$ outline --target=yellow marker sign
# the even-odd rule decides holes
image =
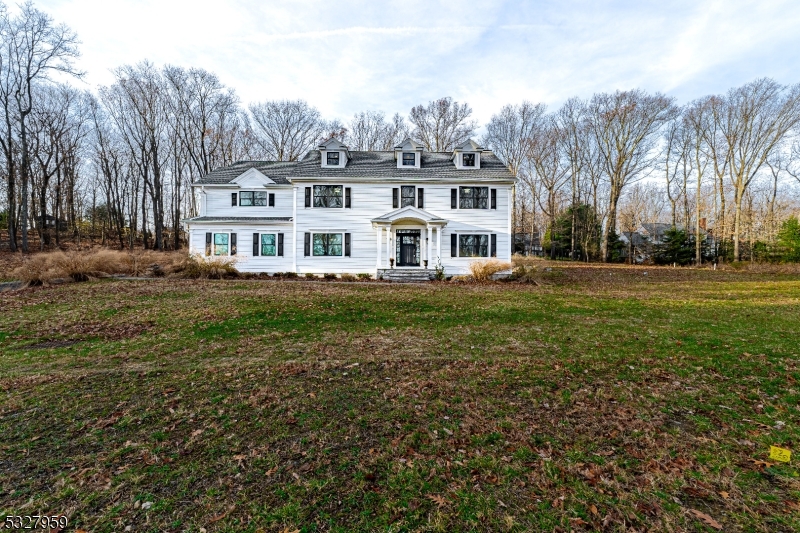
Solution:
[[[770,454],[769,458],[777,461],[784,462],[789,462],[791,458],[791,452],[790,450],[774,446],[770,446]]]

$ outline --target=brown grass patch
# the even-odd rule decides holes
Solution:
[[[484,282],[490,280],[492,276],[505,270],[510,270],[513,264],[496,259],[489,259],[487,260],[482,260],[474,261],[469,265],[469,269],[474,280],[480,282]]]

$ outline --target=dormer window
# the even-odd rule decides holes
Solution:
[[[473,153],[465,153],[463,154],[462,155],[462,166],[467,167],[475,167],[475,154]]]
[[[327,152],[327,165],[330,166],[339,166],[340,157],[340,153],[337,151],[333,151],[335,152]]]
[[[416,164],[416,154],[414,153],[404,152],[402,155],[402,162],[403,166],[415,166]]]

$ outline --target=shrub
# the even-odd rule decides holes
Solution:
[[[509,280],[518,281],[522,283],[528,283],[539,284],[536,278],[538,275],[538,270],[536,265],[519,264],[513,271]]]
[[[235,277],[239,277],[239,272],[235,267],[236,259],[234,258],[219,256],[212,256],[208,257],[196,254],[191,254],[186,257],[184,262],[180,269],[181,277],[193,279],[218,279]]]
[[[357,281],[358,278],[352,274],[347,273],[343,273],[340,277],[341,281],[349,282],[353,282]]]
[[[434,268],[434,279],[438,281],[444,281],[446,278],[445,270],[441,262],[440,258],[437,258],[437,262]]]
[[[57,266],[53,260],[53,254],[37,254],[29,258],[20,266],[14,269],[11,273],[12,277],[30,286],[41,285],[57,278],[65,277],[65,273]]]
[[[484,282],[490,280],[492,276],[502,271],[511,269],[511,263],[498,260],[499,259],[490,259],[486,260],[474,261],[468,266],[474,280],[480,282]]]
[[[317,277],[315,274],[311,273],[305,273],[305,277],[308,279],[317,279]]]
[[[325,280],[333,280],[337,279],[337,275],[333,273],[326,273],[322,275]]]
[[[283,278],[284,277],[291,279],[299,277],[297,276],[299,275],[295,272],[287,272],[283,274]]]
[[[372,275],[369,273],[358,273],[357,276],[359,279],[364,280],[368,280],[372,279]]]

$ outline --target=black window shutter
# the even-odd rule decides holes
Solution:
[[[211,255],[211,251],[212,233],[208,232],[206,233],[205,248],[205,255],[209,256]]]
[[[351,254],[351,235],[350,233],[346,233],[344,234],[345,238],[345,246],[344,255],[349,257]]]
[[[492,189],[490,190],[491,196],[491,209],[497,209],[497,189]]]
[[[310,209],[311,205],[311,187],[305,187],[305,207]]]
[[[393,198],[392,200],[393,204],[393,208],[396,209],[399,207],[399,188],[393,188]]]
[[[275,205],[275,194],[273,193],[269,193],[268,198],[268,206],[270,207],[274,207]]]
[[[457,189],[451,189],[451,209],[456,209],[457,207]]]
[[[424,206],[424,190],[423,188],[418,188],[417,190],[418,194],[417,207],[423,210]]]
[[[458,239],[457,234],[451,234],[451,257],[457,257],[458,247]]]
[[[345,208],[351,208],[351,188],[347,187],[345,189]]]
[[[230,236],[230,240],[231,244],[230,249],[230,255],[236,255],[237,251],[237,234],[235,233],[231,233]]]
[[[277,255],[279,256],[283,256],[284,254],[284,235],[283,233],[279,233],[277,237],[278,241],[277,242]]]
[[[304,256],[310,256],[311,254],[311,233],[305,233],[304,236]]]
[[[495,234],[491,234],[490,239],[491,245],[490,256],[493,257],[497,257],[497,235]]]
[[[237,206],[237,193],[233,192],[235,193],[231,193],[232,197],[232,206]]]
[[[259,233],[253,233],[253,256],[259,256]]]

